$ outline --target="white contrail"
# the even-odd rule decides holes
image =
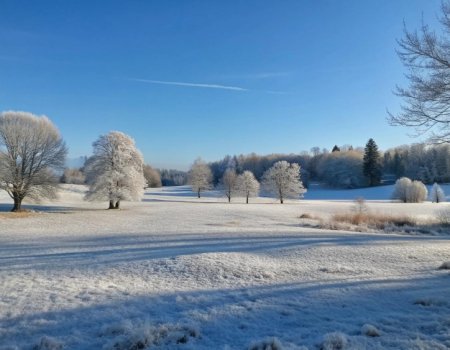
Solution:
[[[155,84],[173,85],[177,86],[192,87],[203,88],[220,89],[238,91],[248,91],[250,90],[240,87],[215,84],[192,83],[188,82],[166,81],[155,80],[139,79],[131,79],[131,80],[139,82]]]

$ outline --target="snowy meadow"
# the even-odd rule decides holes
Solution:
[[[65,184],[58,201],[25,207],[36,211],[9,214],[10,201],[5,192],[1,193],[0,232],[0,349],[348,349],[447,349],[450,345],[449,271],[438,267],[450,259],[450,235],[409,235],[326,230],[302,225],[300,214],[324,215],[351,210],[355,203],[347,198],[338,199],[338,191],[310,190],[304,200],[288,200],[282,205],[272,198],[254,198],[248,205],[243,198],[235,198],[230,205],[225,198],[212,191],[199,199],[186,186],[147,190],[142,202],[124,203],[121,210],[105,210],[105,203],[83,202],[86,186]],[[401,204],[382,199],[383,188],[379,187],[378,198],[366,202],[370,210],[434,218],[436,208],[449,207],[448,203]]]

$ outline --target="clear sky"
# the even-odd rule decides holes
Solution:
[[[70,158],[90,154],[92,141],[111,130],[120,130],[132,136],[148,162],[155,166],[185,169],[198,155],[210,162],[229,154],[251,153],[295,153],[316,146],[330,148],[335,144],[363,145],[372,136],[381,149],[418,140],[407,137],[408,130],[388,126],[386,109],[397,111],[401,101],[391,93],[395,85],[404,83],[404,70],[395,52],[397,38],[401,37],[404,20],[408,28],[419,27],[423,15],[425,22],[435,25],[440,6],[440,0],[364,0],[208,1],[144,1],[43,1],[0,0],[0,110],[22,110],[47,115],[59,128],[70,149]]]

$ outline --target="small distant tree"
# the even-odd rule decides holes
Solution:
[[[86,179],[85,180],[85,176],[83,173],[80,169],[72,168],[66,168],[64,171],[63,175],[61,177],[61,182],[67,184],[84,184]]]
[[[279,199],[281,204],[283,204],[285,198],[298,198],[306,191],[300,179],[300,166],[296,163],[291,164],[286,161],[278,161],[268,170],[264,173],[262,183],[264,188],[269,192],[275,195]]]
[[[332,148],[332,152],[340,152],[340,148],[336,145]]]
[[[144,177],[146,181],[146,187],[155,188],[161,187],[162,185],[161,177],[159,172],[155,169],[154,169],[149,165],[144,165],[143,167],[143,171]]]
[[[364,176],[368,179],[369,186],[379,185],[381,181],[381,157],[378,151],[378,147],[374,140],[370,138],[365,146],[365,150],[363,160],[363,172]]]
[[[431,190],[430,195],[430,201],[434,203],[438,203],[443,202],[446,200],[444,191],[443,190],[437,183],[434,183]]]
[[[221,185],[229,202],[231,202],[231,199],[238,190],[238,177],[235,170],[233,169],[227,169],[224,173],[224,174],[221,180]]]
[[[0,189],[5,190],[14,201],[13,212],[20,211],[23,199],[27,197],[36,200],[55,197],[58,184],[58,179],[55,174],[55,170],[62,170],[66,159],[67,149],[57,129],[51,121],[45,116],[39,117],[27,112],[9,111],[0,114]]]
[[[208,190],[212,188],[212,173],[209,166],[199,158],[195,161],[190,170],[189,175],[189,183],[192,187],[192,190],[197,193],[199,199],[201,196],[201,192]]]
[[[406,203],[408,202],[408,197],[407,193],[408,189],[411,185],[412,181],[408,178],[407,177],[403,177],[399,179],[398,179],[395,184],[394,191],[392,198],[403,202]]]
[[[259,182],[257,181],[252,172],[248,171],[244,171],[241,175],[238,176],[238,183],[239,193],[246,198],[246,202],[248,205],[249,201],[249,198],[258,196],[259,192],[260,186]]]
[[[143,173],[143,157],[139,150],[136,148],[134,140],[129,136],[121,132],[113,131],[105,135],[100,136],[98,140],[93,143],[93,156],[88,159],[86,166],[86,173],[89,190],[86,196],[87,200],[109,200],[109,209],[119,209],[121,200],[139,201],[142,197],[145,184],[145,179]]]

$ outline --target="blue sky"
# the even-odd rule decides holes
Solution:
[[[402,36],[403,20],[409,28],[418,28],[423,14],[425,22],[435,25],[440,5],[440,0],[359,0],[249,1],[44,1],[0,0],[0,110],[22,110],[49,116],[59,128],[69,147],[71,157],[91,154],[91,143],[100,135],[112,130],[120,130],[134,137],[147,162],[159,167],[187,168],[198,155],[207,160],[216,160],[227,154],[256,153],[295,153],[316,146],[330,148],[335,144],[364,145],[368,138],[374,138],[381,149],[418,141],[407,136],[412,130],[390,127],[386,121],[386,108],[396,112],[401,101],[391,93],[395,85],[404,83],[404,70],[395,52],[396,40]]]

